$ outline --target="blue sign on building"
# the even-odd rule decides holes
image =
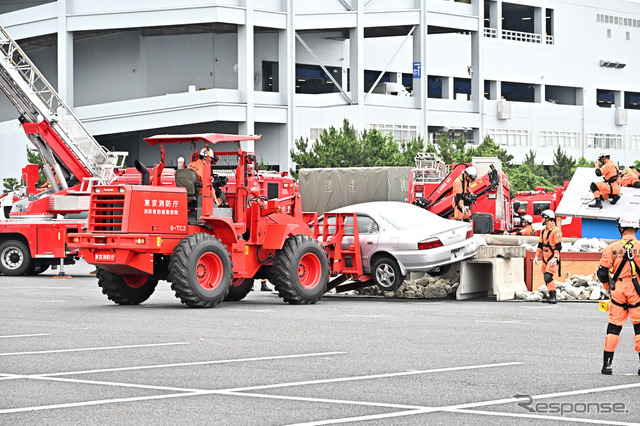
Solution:
[[[421,63],[419,62],[414,62],[413,65],[413,78],[421,78]]]

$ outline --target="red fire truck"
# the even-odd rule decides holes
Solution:
[[[536,187],[531,191],[518,191],[512,201],[514,214],[514,226],[518,226],[520,217],[527,214],[532,216],[534,223],[534,229],[540,230],[542,226],[541,212],[547,209],[555,211],[560,202],[569,183],[567,180],[562,187],[554,187],[555,192],[547,191],[547,187]],[[581,237],[582,222],[580,218],[572,217],[561,217],[560,224],[564,237]]]
[[[472,165],[478,170],[478,178],[469,185],[476,199],[472,207],[474,228],[474,233],[502,233],[513,230],[510,196],[509,179],[501,170],[501,161],[496,158],[474,158],[472,164],[454,163],[451,168],[451,172],[446,173],[446,167],[443,162],[431,153],[417,155],[416,160],[416,168],[412,169],[409,187],[409,201],[445,218],[453,218],[453,184],[465,168]]]

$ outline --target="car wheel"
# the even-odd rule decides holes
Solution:
[[[401,270],[398,264],[393,258],[385,256],[376,260],[372,268],[373,274],[373,279],[376,285],[384,292],[388,292],[393,291],[400,287],[404,281],[404,277],[402,275]]]
[[[0,245],[0,272],[8,276],[16,276],[23,275],[31,269],[33,261],[28,246],[22,242],[17,240],[7,240]]]
[[[447,265],[442,265],[431,270],[427,271],[427,274],[433,276],[441,276],[447,273],[451,268],[451,264],[445,264]]]

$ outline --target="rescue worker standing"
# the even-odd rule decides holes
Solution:
[[[640,182],[639,175],[637,171],[631,168],[627,168],[621,172],[620,177],[620,185],[624,187],[631,187],[640,188]]]
[[[453,203],[454,215],[454,220],[467,221],[472,214],[471,207],[472,198],[473,194],[470,188],[470,184],[477,178],[477,172],[474,166],[468,166],[459,177],[455,179],[453,186],[454,199]]]
[[[531,215],[526,215],[522,217],[522,224],[524,225],[522,229],[519,229],[514,232],[511,233],[511,235],[526,236],[534,236],[535,232],[532,226],[532,223],[533,219]]]
[[[596,175],[603,177],[604,181],[600,182],[592,182],[590,188],[594,195],[595,201],[588,207],[602,208],[602,201],[611,197],[611,204],[615,205],[620,198],[620,186],[618,179],[619,171],[616,164],[611,160],[609,150],[606,149],[601,151],[595,165],[596,169],[595,170]]]
[[[614,352],[619,342],[619,335],[628,317],[630,318],[634,328],[635,335],[634,339],[635,343],[634,348],[640,355],[640,286],[637,275],[638,267],[634,258],[640,258],[640,245],[636,239],[636,234],[640,226],[640,220],[635,213],[628,212],[623,214],[618,220],[618,227],[621,234],[621,240],[610,244],[604,251],[601,258],[599,268],[596,274],[599,281],[603,283],[604,288],[609,290],[611,302],[609,313],[609,322],[605,339],[602,374],[612,375],[612,363]],[[612,272],[613,277],[609,278]],[[637,373],[640,375],[640,368]]]
[[[534,259],[534,264],[538,264],[540,256],[542,260],[542,270],[544,281],[549,291],[549,297],[544,302],[553,304],[557,303],[556,296],[556,285],[554,279],[554,275],[558,272],[560,265],[560,254],[562,243],[562,231],[556,226],[555,219],[555,213],[551,210],[545,210],[541,213],[544,227],[541,232],[539,242]]]

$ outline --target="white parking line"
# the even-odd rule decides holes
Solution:
[[[186,345],[191,344],[188,342],[176,342],[172,343],[164,343],[154,344],[134,345],[118,346],[104,347],[82,348],[71,349],[53,350],[21,352],[4,353],[0,353],[0,356],[32,355],[37,354],[65,353],[70,352],[97,351],[103,350],[124,349],[134,348],[153,347],[163,346],[180,345]]]
[[[7,338],[14,338],[31,337],[46,336],[50,336],[50,334],[46,333],[40,333],[38,334],[30,334],[14,335],[10,335],[0,336],[0,339]]]
[[[96,373],[109,372],[124,371],[141,370],[163,368],[169,368],[187,366],[206,365],[258,361],[286,359],[333,355],[339,355],[347,353],[345,352],[324,352],[320,353],[314,353],[287,355],[260,357],[238,359],[220,360],[165,364],[126,367],[116,368],[99,369],[79,371],[64,372],[36,375],[32,377],[49,377]]]
[[[443,372],[469,370],[476,369],[502,367],[507,366],[521,365],[524,362],[505,362],[507,363],[487,364],[444,368],[424,370],[410,371],[362,376],[343,377],[339,378],[325,379],[321,379],[306,381],[254,386],[238,388],[223,389],[228,392],[239,392],[248,391],[269,389],[309,385],[353,381],[395,377],[415,375]]]
[[[345,315],[346,317],[359,318],[395,318],[391,315]]]

